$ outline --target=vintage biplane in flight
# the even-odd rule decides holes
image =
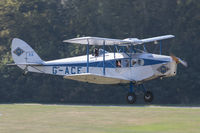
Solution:
[[[140,87],[144,93],[144,98],[145,102],[152,102],[153,98],[153,95],[151,91],[145,89],[143,82],[157,78],[170,77],[176,75],[177,65],[179,62],[185,66],[188,64],[179,58],[172,55],[171,56],[161,55],[161,43],[160,46],[160,54],[148,53],[144,45],[150,42],[160,41],[166,39],[173,38],[173,35],[165,35],[156,37],[144,39],[132,38],[123,39],[123,40],[118,39],[114,39],[95,37],[83,37],[64,40],[65,43],[71,43],[85,45],[87,48],[86,55],[69,58],[47,61],[43,61],[31,47],[25,42],[17,38],[13,38],[11,49],[12,57],[15,63],[9,65],[16,65],[25,71],[24,73],[30,72],[34,72],[48,74],[59,75],[64,77],[64,78],[86,82],[98,84],[110,84],[129,83],[130,85],[129,91],[127,96],[127,100],[129,104],[135,103],[136,99],[135,90]],[[101,49],[94,48],[94,54],[90,54],[89,50],[91,45],[96,45],[96,47],[101,47]],[[105,50],[108,46],[113,48],[113,52],[109,52]],[[143,46],[142,49],[138,49],[137,46]]]

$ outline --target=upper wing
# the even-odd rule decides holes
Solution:
[[[161,40],[172,38],[175,36],[173,35],[163,35],[165,36],[160,36],[151,38],[143,39],[132,38],[122,39],[124,40],[118,39],[103,38],[97,37],[85,37],[75,38],[67,40],[62,41],[64,42],[80,44],[98,45],[104,45],[104,41],[105,43],[105,45],[131,45],[129,44],[137,45],[145,43],[150,42]]]
[[[169,39],[175,37],[174,35],[165,35],[163,36],[154,37],[152,38],[142,39],[140,40],[144,43],[156,41],[167,39]]]
[[[119,79],[120,78],[107,77],[100,75],[93,74],[89,73],[84,73],[82,74],[78,74],[66,76],[64,76],[64,78],[74,80],[85,82],[99,84],[113,84],[124,83],[128,83],[131,81],[127,80]]]
[[[79,38],[75,38],[67,40],[62,41],[64,42],[73,43],[79,44],[83,44],[96,45],[103,45],[104,40],[105,41],[105,45],[112,45],[117,44],[115,45],[124,44],[131,43],[128,41],[126,41],[118,39],[103,38],[97,37],[81,37]]]

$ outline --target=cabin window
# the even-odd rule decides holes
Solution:
[[[121,60],[116,60],[116,67],[121,67]]]
[[[144,64],[144,60],[142,59],[138,59],[137,64],[143,66]]]
[[[125,67],[129,67],[130,66],[129,61],[130,60],[126,59],[124,61],[124,65]]]
[[[121,60],[116,60],[116,67],[130,67],[130,60],[128,59],[125,59]]]
[[[136,61],[134,60],[132,60],[132,65],[133,67],[136,63]]]

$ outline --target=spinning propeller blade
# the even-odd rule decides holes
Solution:
[[[182,60],[179,58],[171,54],[170,56],[172,57],[172,58],[177,64],[180,63],[184,66],[187,67],[188,65],[186,61]]]

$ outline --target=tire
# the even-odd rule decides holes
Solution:
[[[127,96],[127,102],[130,104],[132,104],[136,102],[136,97],[135,93],[128,93]]]
[[[151,103],[153,100],[153,93],[149,91],[147,91],[144,95],[144,101],[148,103]]]

